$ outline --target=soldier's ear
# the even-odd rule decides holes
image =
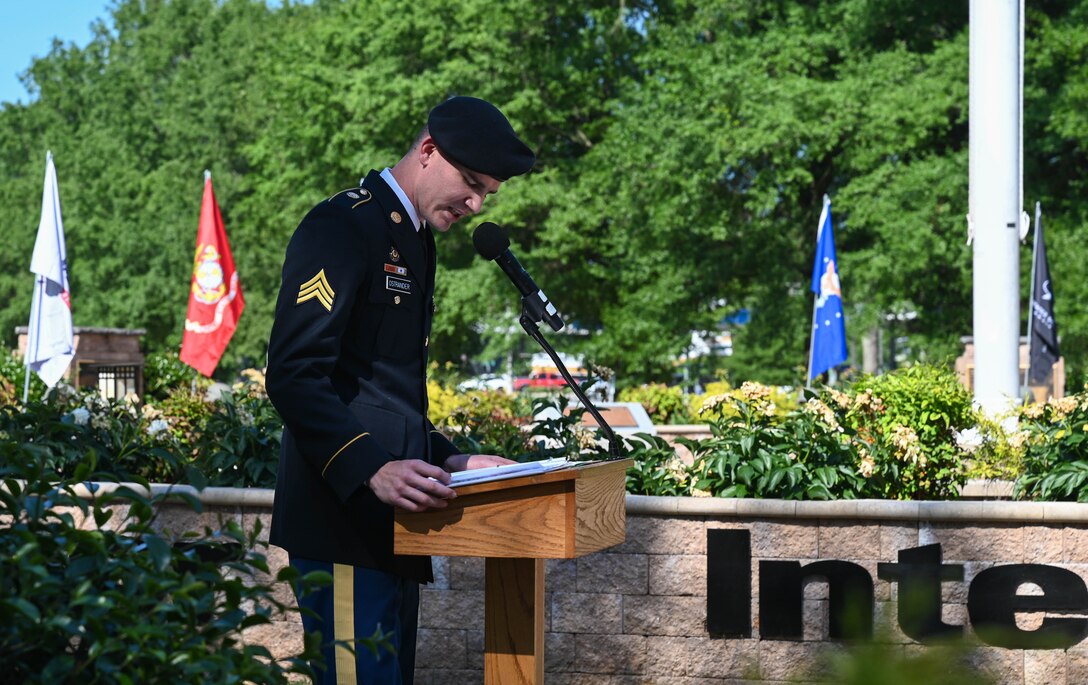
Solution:
[[[429,136],[425,136],[419,143],[417,157],[421,166],[426,167],[434,160],[435,156],[439,155],[438,149],[433,139]]]

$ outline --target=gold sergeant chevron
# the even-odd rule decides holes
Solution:
[[[332,308],[335,294],[326,277],[322,268],[315,276],[301,285],[296,303],[296,305],[316,298],[330,313]]]

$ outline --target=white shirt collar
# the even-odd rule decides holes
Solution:
[[[386,181],[397,196],[406,210],[417,232],[420,230],[421,223],[417,213],[414,207],[393,175],[390,168],[386,167],[380,174],[381,178]]]

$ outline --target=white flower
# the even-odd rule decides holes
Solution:
[[[924,458],[921,453],[921,445],[918,437],[914,430],[908,426],[900,424],[896,426],[892,438],[898,456],[905,461],[918,463],[921,457],[924,466]]]
[[[80,407],[73,410],[71,414],[73,420],[76,425],[86,425],[90,418],[90,413],[87,408]]]
[[[156,435],[169,429],[169,424],[164,419],[156,419],[151,421],[147,428],[148,435]]]
[[[865,453],[862,458],[859,467],[859,473],[866,478],[870,478],[873,474],[875,466],[875,462],[871,455]]]
[[[824,403],[816,398],[810,398],[802,408],[806,412],[815,415],[825,424],[833,430],[839,430],[841,428],[833,411]]]
[[[716,394],[708,397],[704,400],[698,412],[700,416],[717,410],[732,398],[727,394]]]
[[[966,453],[972,453],[982,445],[984,441],[984,437],[981,431],[977,427],[973,427],[960,431],[953,431],[953,433],[957,446]]]

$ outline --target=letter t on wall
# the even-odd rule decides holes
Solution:
[[[898,600],[898,619],[900,627],[908,637],[923,643],[962,635],[963,626],[946,624],[941,620],[942,608],[941,585],[943,581],[963,581],[964,569],[963,564],[942,564],[942,551],[939,543],[898,551],[899,563],[878,563],[878,577],[886,581],[899,583]]]

